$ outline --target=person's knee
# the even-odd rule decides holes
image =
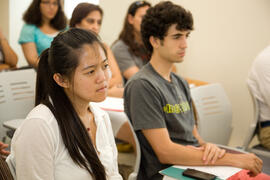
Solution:
[[[270,149],[270,126],[262,128],[260,130],[260,141],[261,145],[269,149]]]

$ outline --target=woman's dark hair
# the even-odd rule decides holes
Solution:
[[[169,1],[164,1],[166,2],[161,2],[156,5],[153,7],[149,8],[141,23],[141,31],[142,39],[148,51],[152,53],[153,49],[153,48],[149,41],[150,36],[156,37],[160,39],[161,40],[163,40],[166,35],[168,30],[171,25],[176,24],[176,29],[182,31],[189,30],[193,30],[193,19],[192,14],[188,11],[184,9],[184,8]]]
[[[101,15],[102,16],[103,16],[103,12],[101,8],[97,5],[96,5],[89,3],[81,3],[79,4],[74,8],[71,19],[70,20],[70,27],[75,27],[77,23],[78,24],[81,23],[82,19],[83,19],[90,13],[94,11],[99,11]]]
[[[92,32],[77,28],[71,28],[64,32],[60,32],[54,39],[51,44],[51,47],[42,52],[38,66],[37,74],[36,91],[35,105],[42,104],[46,105],[53,113],[58,123],[63,141],[73,161],[81,167],[87,170],[95,180],[105,180],[106,178],[105,170],[98,157],[92,142],[85,127],[84,126],[75,110],[73,105],[61,86],[60,86],[54,81],[53,76],[56,73],[73,81],[73,76],[76,68],[79,64],[80,53],[84,45],[96,46],[98,45],[103,48],[105,55],[106,53],[102,44],[97,37]]]
[[[145,55],[147,52],[143,44],[136,43],[134,33],[134,27],[128,21],[128,16],[130,15],[135,16],[136,13],[138,9],[142,7],[147,6],[151,7],[151,4],[145,1],[136,1],[129,6],[125,19],[124,23],[123,28],[118,38],[119,39],[121,39],[129,48],[129,52],[134,55],[140,57],[144,56],[145,57]],[[148,59],[149,61],[149,57],[145,58]]]
[[[41,0],[33,0],[32,2],[26,11],[23,16],[23,20],[28,24],[33,24],[39,27],[42,25],[42,17],[40,9],[40,6]],[[55,16],[50,22],[51,26],[58,30],[61,30],[65,28],[67,24],[67,20],[62,8],[60,1],[61,0],[57,0],[58,6],[58,10]]]

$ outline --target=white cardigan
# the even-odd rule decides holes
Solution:
[[[11,153],[6,160],[12,172],[14,179],[21,180],[76,180],[74,179],[83,180],[91,180],[92,178],[88,172],[73,162],[63,142],[58,124],[54,116],[47,106],[40,104],[32,110],[22,124],[16,131],[12,140],[11,147]],[[96,146],[99,153],[99,158],[106,170],[107,179],[111,180],[122,179],[122,178],[118,171],[117,155],[117,151],[111,126],[110,120],[108,114],[95,105],[90,103],[90,108],[93,114],[97,128],[96,135]]]

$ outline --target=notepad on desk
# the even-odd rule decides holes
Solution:
[[[217,176],[216,180],[227,179],[233,175],[237,173],[243,169],[227,166],[181,166],[175,165],[161,171],[160,170],[160,174],[171,177],[176,179],[187,180],[193,180],[193,178],[190,178],[182,175],[183,171],[188,168],[190,168],[205,172],[213,174]]]
[[[106,111],[108,111],[123,112],[124,110],[124,105],[123,98],[107,97],[104,101],[97,103],[93,103],[97,105],[102,109]]]

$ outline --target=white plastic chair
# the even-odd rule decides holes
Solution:
[[[259,105],[258,101],[253,94],[251,90],[251,87],[248,86],[248,89],[250,94],[252,98],[253,104],[254,113],[254,117],[252,121],[249,126],[248,132],[244,140],[242,148],[246,151],[248,151],[254,153],[258,155],[267,156],[265,157],[270,157],[270,151],[265,148],[259,144],[254,146],[250,148],[249,147],[250,144],[252,140],[256,134],[256,130],[259,122]]]
[[[107,97],[105,101],[98,103],[94,103],[96,104],[101,108],[106,111],[109,115],[114,133],[116,135],[121,125],[123,125],[124,124],[119,124],[127,121],[129,125],[133,135],[136,146],[136,158],[133,172],[129,175],[128,180],[136,180],[139,170],[140,167],[141,153],[140,145],[133,127],[124,111],[124,103],[123,98],[119,98]],[[122,120],[118,120],[116,119],[124,119]]]
[[[198,128],[200,136],[207,142],[211,142],[216,144],[227,145],[229,141],[232,129],[231,125],[232,121],[232,114],[231,105],[227,96],[221,84],[216,83],[197,87],[191,89],[191,95],[193,100],[197,115],[198,121]]]
[[[27,69],[23,70],[19,70],[4,72],[0,72],[0,137],[2,140],[6,133],[5,129],[3,126],[3,122],[14,119],[24,119],[30,111],[34,107],[35,93],[36,72],[32,69]]]
[[[132,132],[136,145],[136,160],[133,172],[129,175],[128,180],[137,180],[137,178],[140,166],[141,156],[141,151],[139,142],[136,134],[134,130],[132,125],[131,124],[129,120],[128,121],[128,122],[130,126],[130,128]]]

